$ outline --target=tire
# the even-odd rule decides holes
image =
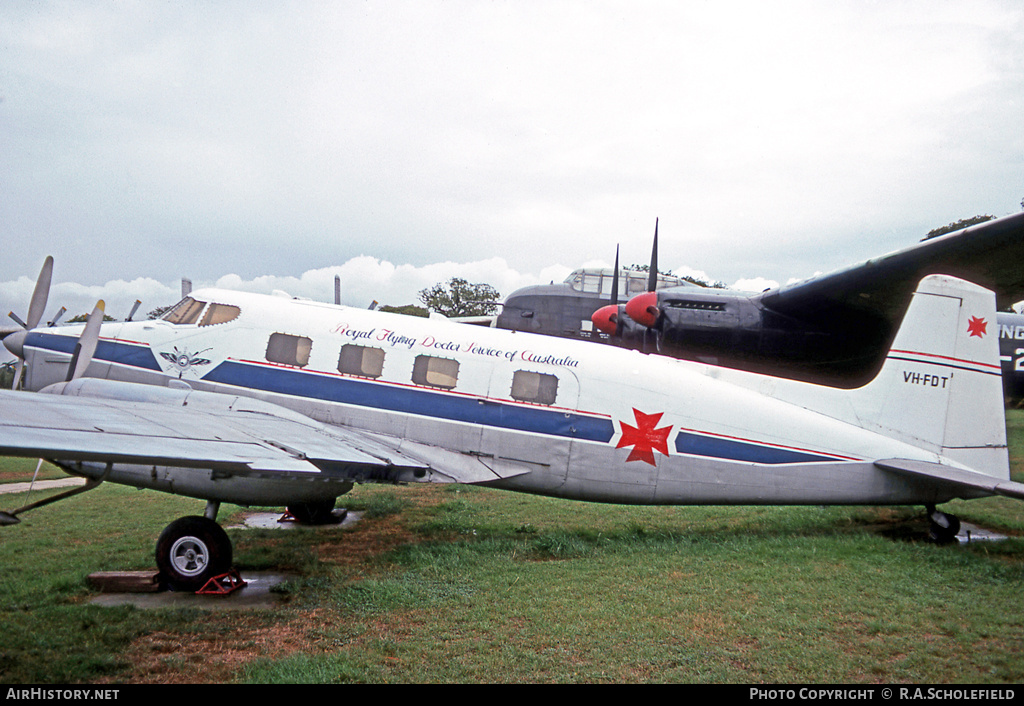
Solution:
[[[159,537],[156,548],[156,562],[164,582],[172,591],[195,592],[202,588],[210,578],[226,573],[232,567],[233,553],[231,542],[226,533],[216,522],[200,516],[187,516],[174,521],[165,528]]]
[[[956,542],[961,525],[958,516],[940,512],[934,512],[930,517],[930,526],[929,539],[936,544],[950,544]]]

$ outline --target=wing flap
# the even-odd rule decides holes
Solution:
[[[937,463],[904,459],[887,459],[875,461],[875,465],[884,470],[930,479],[942,484],[969,491],[971,495],[976,495],[978,490],[993,495],[999,495],[1024,500],[1024,483],[1001,479],[983,474],[956,468]]]

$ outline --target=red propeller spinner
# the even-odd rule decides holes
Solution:
[[[593,313],[591,319],[594,326],[599,331],[608,335],[616,335],[618,331],[618,305],[612,304],[600,308]]]
[[[639,324],[648,328],[654,327],[660,313],[657,304],[657,292],[650,291],[633,297],[626,305],[625,310],[627,315],[633,320]]]

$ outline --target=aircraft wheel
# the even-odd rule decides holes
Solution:
[[[156,548],[156,562],[162,576],[171,590],[186,592],[194,592],[202,588],[210,578],[226,573],[232,566],[233,552],[231,542],[223,528],[212,520],[199,516],[187,516],[174,521],[164,529],[158,540]]]
[[[938,544],[947,544],[955,542],[960,529],[960,522],[957,516],[939,511],[931,511],[929,515],[930,524],[929,539]]]
[[[337,523],[338,519],[333,513],[335,506],[336,499],[311,503],[300,503],[287,506],[288,511],[299,523],[312,525]]]

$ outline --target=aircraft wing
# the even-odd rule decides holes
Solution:
[[[983,474],[934,463],[902,459],[887,459],[874,462],[876,466],[885,470],[908,475],[926,478],[965,493],[967,497],[975,497],[978,491],[988,494],[1004,496],[1024,500],[1024,483],[1004,480]]]
[[[238,475],[299,477],[324,473],[357,481],[368,480],[480,483],[529,472],[529,467],[512,463],[500,464],[442,448],[325,424],[283,407],[244,397],[83,378],[65,385],[64,394],[0,391],[0,454],[65,461],[90,461],[210,469]]]
[[[921,242],[901,250],[828,274],[770,290],[756,297],[767,309],[805,320],[823,320],[853,311],[884,319],[895,325],[905,309],[918,282],[928,274],[946,274],[964,279],[996,291],[999,307],[1003,308],[1024,298],[1024,212],[973,226]]]

